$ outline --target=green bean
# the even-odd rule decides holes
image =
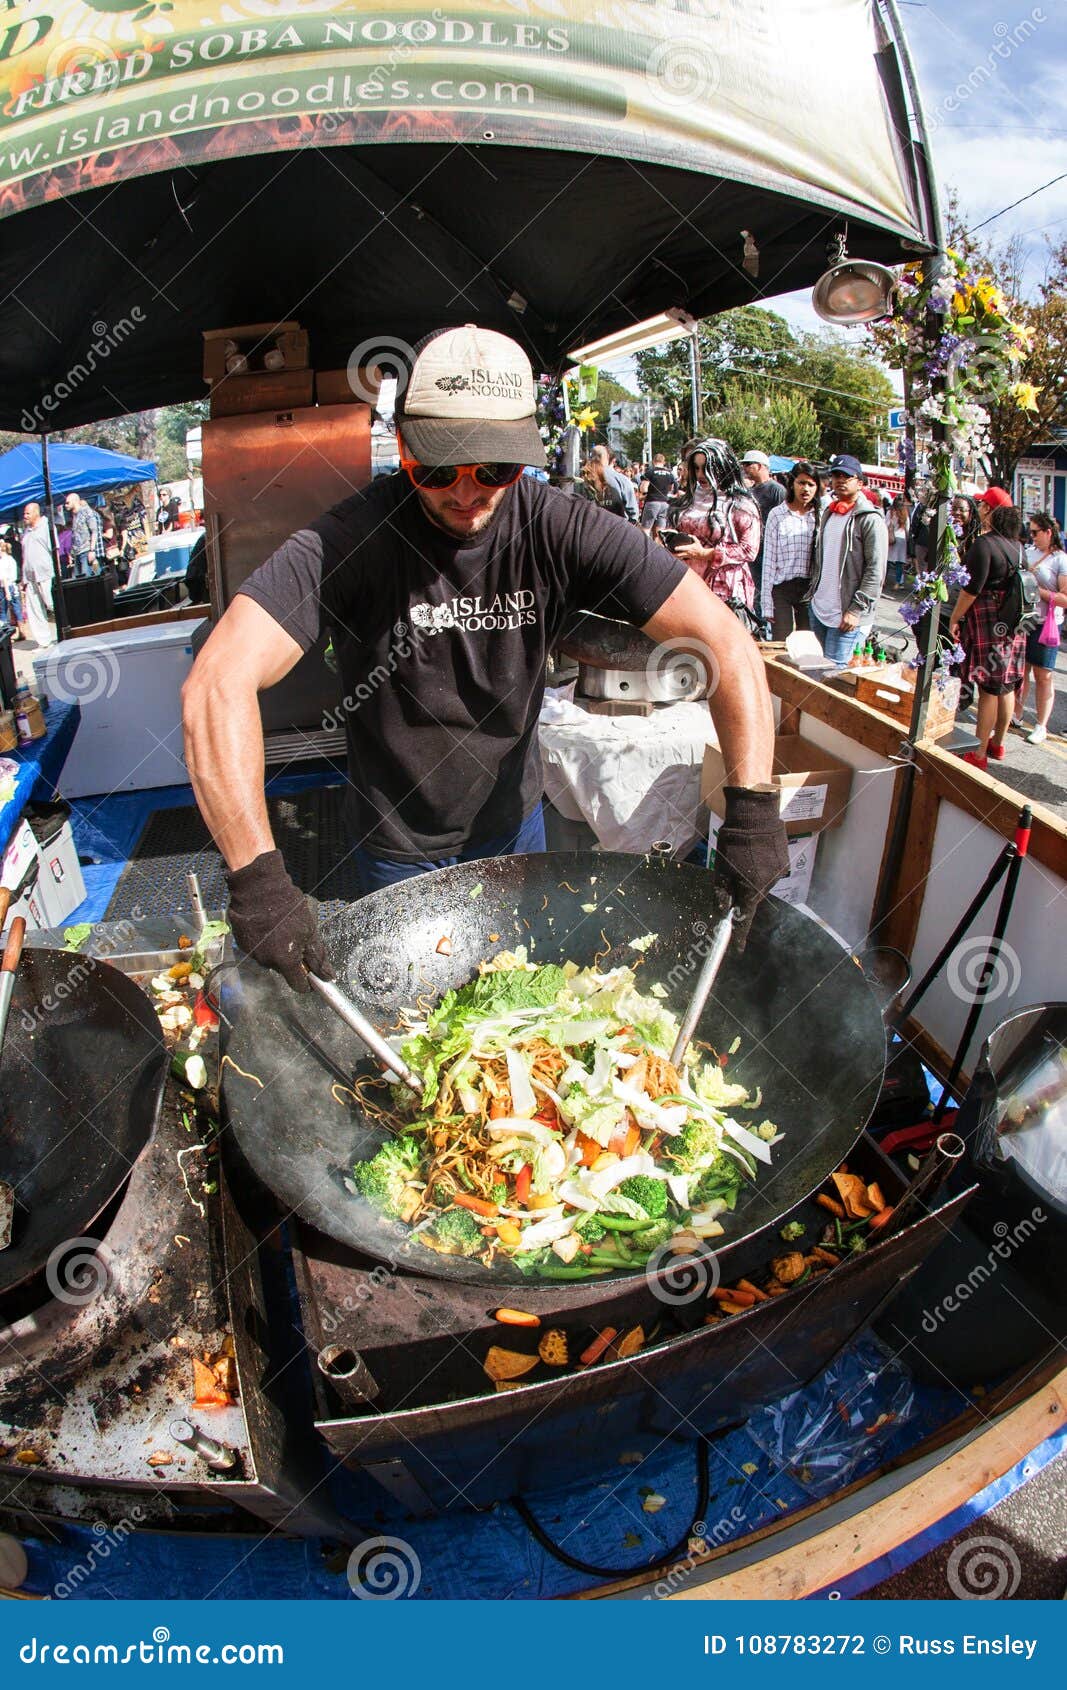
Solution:
[[[603,1270],[591,1265],[591,1257],[582,1267],[561,1265],[557,1268],[549,1265],[540,1266],[536,1270],[538,1276],[554,1280],[574,1280],[598,1276]]]
[[[646,1229],[652,1224],[648,1217],[639,1220],[619,1215],[597,1213],[596,1219],[605,1229],[617,1233],[635,1232]]]

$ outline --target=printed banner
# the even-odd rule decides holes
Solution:
[[[477,142],[597,151],[740,179],[856,213],[905,235],[917,234],[917,217],[901,174],[875,63],[871,10],[866,0],[487,0],[474,5],[413,7],[409,0],[39,0],[6,0],[0,23],[0,214],[133,175],[267,150],[378,141]]]

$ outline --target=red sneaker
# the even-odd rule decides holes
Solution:
[[[983,770],[987,769],[988,757],[975,752],[969,751],[963,755],[961,760],[970,765]]]
[[[999,744],[990,741],[987,747],[986,755],[988,760],[1003,761],[1006,755],[1006,748],[1003,743]]]

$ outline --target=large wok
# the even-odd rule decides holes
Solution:
[[[57,1246],[83,1238],[120,1188],[156,1128],[168,1063],[166,1048],[153,1006],[134,982],[111,965],[66,951],[27,947],[20,959],[0,1064],[0,1176],[15,1188],[13,1242],[0,1253],[0,1295],[44,1269]]]
[[[621,854],[544,854],[490,859],[449,868],[377,892],[351,906],[325,927],[327,950],[340,984],[380,1028],[390,1028],[398,1009],[470,980],[480,960],[523,942],[536,962],[635,963],[629,940],[655,932],[637,979],[667,986],[669,1006],[681,1013],[699,967],[708,914],[708,876],[698,868]],[[763,1089],[763,1109],[787,1136],[756,1185],[746,1189],[728,1226],[732,1238],[770,1226],[812,1192],[851,1150],[879,1094],[886,1052],[883,1025],[872,991],[854,961],[812,920],[772,898],[759,911],[744,955],[729,955],[697,1032],[723,1051],[740,1038],[729,1076]],[[373,1069],[355,1040],[315,995],[293,995],[278,977],[245,962],[234,996],[228,1054],[253,1080],[225,1065],[223,1095],[238,1161],[247,1164],[287,1209],[329,1237],[415,1273],[478,1283],[521,1278],[505,1261],[493,1269],[406,1242],[409,1229],[386,1220],[348,1192],[343,1181],[353,1162],[374,1153],[382,1134],[332,1084]]]

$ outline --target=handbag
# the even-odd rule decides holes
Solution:
[[[1038,636],[1039,643],[1050,648],[1057,648],[1061,642],[1060,630],[1056,618],[1056,608],[1052,599],[1050,598],[1044,623]]]

